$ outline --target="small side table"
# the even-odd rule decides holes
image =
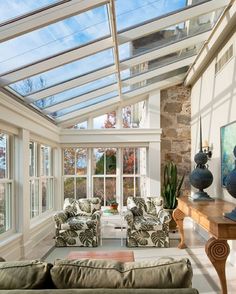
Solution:
[[[101,232],[100,241],[100,245],[102,245],[103,233],[104,229],[111,227],[114,229],[117,227],[120,228],[121,236],[121,246],[123,246],[123,236],[124,226],[126,227],[124,219],[123,213],[118,212],[117,214],[114,214],[102,212],[101,219]]]

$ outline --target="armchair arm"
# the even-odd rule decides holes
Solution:
[[[133,225],[134,219],[133,213],[129,210],[127,210],[124,215],[124,219],[126,220],[129,227],[131,227]]]
[[[94,212],[93,213],[91,217],[92,220],[96,220],[96,221],[100,222],[101,216],[101,211],[98,211],[98,210]]]
[[[162,224],[170,222],[171,218],[171,216],[169,212],[163,209],[161,209],[158,213],[158,217],[161,223]]]
[[[53,217],[56,224],[56,228],[59,228],[60,230],[61,224],[65,223],[68,218],[68,216],[66,212],[64,211],[59,211],[55,213]]]

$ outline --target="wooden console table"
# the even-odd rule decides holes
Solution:
[[[230,220],[224,217],[222,213],[232,211],[235,207],[235,205],[231,203],[222,200],[194,202],[187,197],[182,197],[178,199],[178,206],[173,213],[173,217],[176,222],[179,229],[181,239],[178,248],[182,249],[186,247],[185,243],[184,234],[183,221],[185,216],[189,216],[212,236],[205,244],[205,250],[208,257],[216,270],[220,280],[222,292],[222,294],[227,294],[227,287],[225,270],[225,266],[226,260],[230,252],[230,249],[227,240],[236,240],[236,222]]]

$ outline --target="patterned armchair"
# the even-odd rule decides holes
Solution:
[[[128,197],[127,202],[127,211],[125,215],[125,219],[127,222],[127,247],[169,247],[169,222],[171,218],[169,212],[165,211],[162,206],[162,199],[157,197],[147,197],[146,199],[139,197]]]
[[[99,198],[82,199],[76,200],[72,198],[66,198],[63,207],[63,211],[57,212],[54,216],[56,231],[55,242],[55,246],[59,247],[70,246],[77,246],[94,247],[98,246],[100,237],[100,230],[101,204]]]

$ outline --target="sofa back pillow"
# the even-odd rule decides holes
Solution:
[[[145,261],[124,263],[110,260],[90,260],[86,259],[80,260],[62,260],[56,261],[51,271],[51,276],[55,287],[59,289],[80,288],[154,288],[158,289],[173,288],[186,288],[191,287],[192,275],[192,269],[189,259],[174,260],[170,258],[167,259],[161,259],[157,261]]]
[[[18,261],[0,262],[0,289],[36,289],[49,288],[51,279],[50,274],[50,269],[52,265],[36,260],[32,261]]]

